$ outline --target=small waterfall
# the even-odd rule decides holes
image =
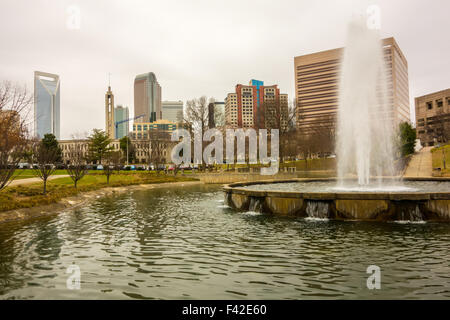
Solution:
[[[405,206],[401,208],[399,213],[398,218],[400,221],[419,222],[424,222],[423,216],[418,205],[416,203],[415,205],[411,205]]]
[[[225,205],[231,207],[232,207],[232,199],[231,201],[232,194],[230,193],[225,193],[224,204]]]
[[[306,212],[309,218],[322,219],[328,219],[329,217],[329,204],[328,202],[318,201],[307,201]]]
[[[250,197],[249,211],[254,212],[262,213],[262,201],[260,198]]]

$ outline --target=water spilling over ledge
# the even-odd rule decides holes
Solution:
[[[265,181],[231,184],[224,187],[226,204],[237,210],[262,212],[270,214],[304,217],[322,219],[394,221],[408,221],[413,222],[430,221],[450,221],[450,178],[431,178],[429,179],[406,179],[400,184],[394,179],[384,179],[383,188],[362,187],[358,188],[342,188],[336,187],[336,179],[298,179],[271,181]]]

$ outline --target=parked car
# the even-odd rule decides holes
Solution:
[[[26,163],[19,163],[17,167],[19,169],[29,169],[31,167],[30,164]]]
[[[56,169],[67,169],[67,166],[63,163],[60,163],[56,164]]]
[[[101,165],[97,165],[96,170],[104,170],[104,167]]]

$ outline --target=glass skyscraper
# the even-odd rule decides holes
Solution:
[[[45,134],[49,133],[54,134],[57,139],[60,139],[60,80],[59,75],[36,71],[34,73],[34,121],[35,133],[38,138],[43,138]]]
[[[129,121],[124,121],[124,120],[130,119],[129,118],[129,111],[128,107],[123,107],[122,105],[118,105],[115,109],[114,116],[115,117],[114,122],[115,123],[122,121],[124,122],[118,124],[115,133],[115,139],[120,139],[128,135],[129,131]]]

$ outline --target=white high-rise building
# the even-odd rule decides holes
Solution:
[[[58,75],[38,71],[34,71],[34,123],[35,133],[38,138],[43,138],[45,134],[51,133],[58,139],[60,139],[60,79]]]
[[[162,119],[177,123],[181,122],[183,118],[183,102],[181,101],[162,101]]]

